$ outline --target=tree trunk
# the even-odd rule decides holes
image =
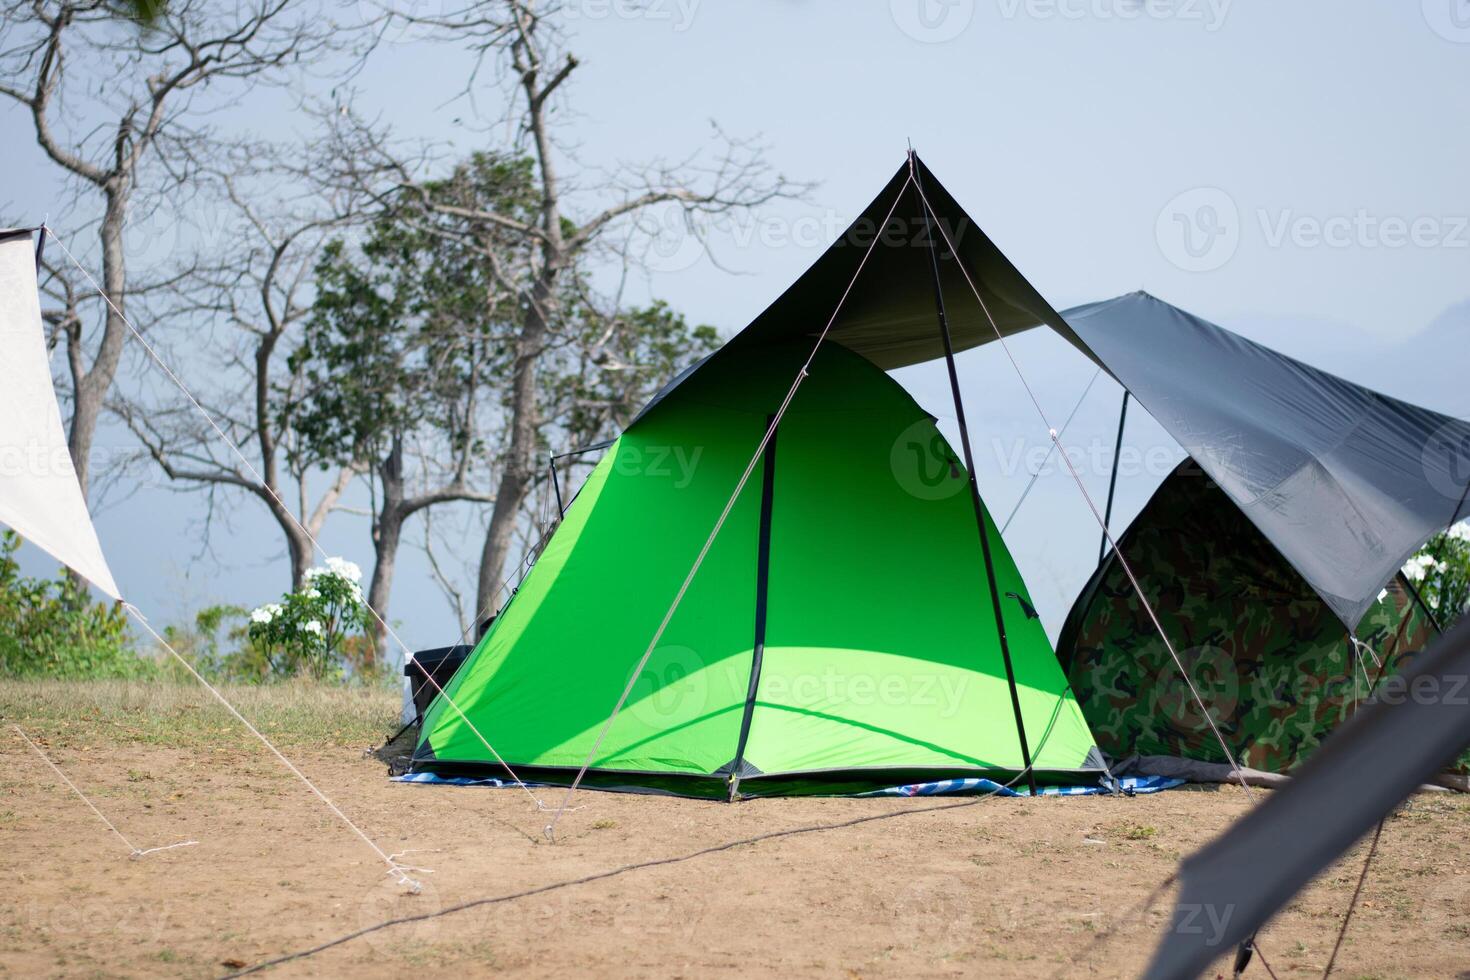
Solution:
[[[537,367],[548,326],[543,310],[552,292],[545,279],[555,271],[547,270],[537,284],[534,301],[528,306],[518,348],[512,384],[510,441],[482,551],[476,597],[476,625],[501,607],[506,596],[500,589],[516,525],[531,484],[537,435],[538,409],[536,395]]]
[[[314,547],[311,540],[301,529],[288,513],[282,512],[276,515],[279,524],[287,539],[289,556],[291,565],[291,592],[297,592],[302,588],[305,582],[306,573],[311,566],[314,555]]]
[[[90,484],[90,461],[96,430],[107,394],[113,384],[128,329],[122,314],[125,302],[126,272],[122,238],[130,187],[128,180],[119,178],[105,186],[106,205],[99,232],[102,249],[103,288],[111,304],[106,306],[102,340],[90,367],[86,367],[81,331],[68,333],[68,356],[73,384],[73,411],[68,438],[68,447],[84,497]]]
[[[382,490],[382,503],[375,517],[372,535],[375,549],[375,564],[367,596],[368,605],[379,614],[373,625],[374,656],[380,659],[388,647],[387,622],[392,584],[405,516],[405,500],[403,470],[403,446],[401,437],[395,437],[392,449],[379,467],[379,477]]]
[[[540,223],[542,235],[541,266],[532,288],[518,341],[512,388],[512,419],[507,458],[497,491],[480,563],[476,605],[477,626],[504,602],[505,594],[498,594],[517,520],[531,484],[538,427],[537,364],[543,350],[561,269],[568,263],[559,202],[559,184],[550,137],[545,126],[545,99],[576,63],[569,59],[566,69],[546,89],[540,88],[539,65],[524,64],[521,84],[527,100],[528,124],[534,143],[542,193]]]

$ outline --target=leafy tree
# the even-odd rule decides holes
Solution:
[[[535,206],[529,209],[519,197],[468,204],[423,178],[418,162],[404,159],[402,146],[380,125],[361,119],[346,102],[332,106],[334,180],[344,186],[413,201],[416,209],[449,221],[461,246],[479,249],[498,286],[514,297],[514,330],[507,339],[508,374],[503,387],[504,422],[490,515],[482,546],[475,607],[491,612],[528,500],[546,471],[544,454],[546,372],[556,357],[559,344],[588,322],[587,285],[594,272],[625,272],[638,264],[638,244],[659,236],[661,213],[676,214],[680,230],[701,243],[709,227],[777,199],[798,196],[808,189],[769,169],[759,144],[725,138],[717,129],[713,149],[680,159],[601,170],[581,166],[557,144],[567,83],[580,67],[558,26],[559,5],[549,0],[471,0],[450,9],[427,12],[410,7],[386,7],[384,16],[421,32],[424,38],[464,45],[475,58],[465,94],[478,84],[484,67],[500,86],[511,153],[527,157]],[[601,304],[619,312],[622,302]]]

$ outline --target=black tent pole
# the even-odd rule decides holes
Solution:
[[[1130,392],[1125,387],[1121,405],[1120,418],[1117,430],[1114,455],[1104,516],[1104,527],[1100,546],[1099,567],[1105,557],[1108,545],[1109,533],[1120,460]]]
[[[559,486],[558,477],[556,467],[556,457],[552,456],[549,461],[550,475],[555,494],[558,509],[559,517],[564,518],[565,511]]]
[[[1037,790],[1007,635],[986,525],[985,511],[979,491],[970,439],[959,386],[951,336],[942,289],[937,249],[928,211],[921,198],[920,202],[935,292],[937,313],[952,397],[968,474],[970,491],[1000,648],[1004,665],[1027,782],[1033,798]],[[910,165],[917,183],[919,179],[916,156],[910,150]]]
[[[729,771],[729,797],[732,803],[738,798],[740,781],[745,769],[745,757],[761,675],[765,642],[769,593],[769,579],[777,435],[777,415],[770,415],[767,420],[767,429],[770,434],[764,451],[754,613],[754,636],[751,667],[736,749]]]

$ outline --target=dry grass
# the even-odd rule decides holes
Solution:
[[[251,737],[208,692],[196,684],[136,681],[69,681],[0,679],[0,721],[38,732],[57,745],[100,743],[120,744],[137,743],[190,747],[213,747]],[[219,689],[239,711],[271,739],[285,745],[362,745],[381,740],[395,730],[400,705],[397,691],[387,687],[347,687],[295,682],[262,686],[228,685]]]

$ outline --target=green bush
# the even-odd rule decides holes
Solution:
[[[14,556],[21,543],[19,536],[9,530],[0,532],[0,675],[15,677],[102,678],[137,678],[155,673],[156,664],[137,655],[123,609],[110,603],[93,602],[85,587],[64,574],[54,580],[24,577]]]
[[[259,652],[270,675],[280,677],[304,676],[317,680],[341,680],[349,655],[372,620],[359,585],[361,573],[355,564],[336,558],[328,559],[326,567],[309,568],[302,589],[284,595],[280,602],[263,605],[251,613],[248,634],[252,647]]]

